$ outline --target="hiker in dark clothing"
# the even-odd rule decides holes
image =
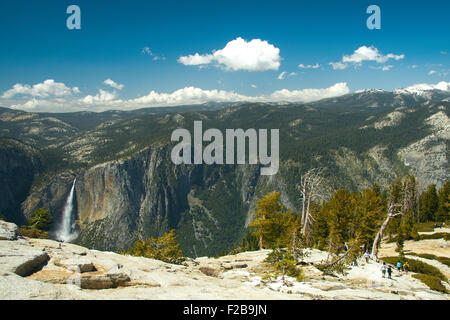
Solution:
[[[391,277],[392,273],[392,269],[390,265],[389,265],[387,269],[388,274],[388,278],[391,279],[393,279]]]

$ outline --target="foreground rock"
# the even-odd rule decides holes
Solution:
[[[25,241],[0,241],[0,273],[14,273],[20,276],[25,276],[30,274],[37,269],[41,268],[49,259],[49,257],[43,248],[35,248],[31,246]]]
[[[0,221],[0,240],[15,240],[17,239],[17,235],[18,227],[13,223],[9,223],[2,221]]]
[[[263,261],[270,250],[239,253],[240,254],[218,258],[205,258],[189,259],[185,265],[174,265],[151,259],[121,255],[109,252],[91,250],[72,244],[40,239],[20,239],[15,241],[5,240],[0,242],[0,299],[192,299],[256,299],[411,299],[448,299],[449,295],[430,290],[426,285],[406,274],[395,272],[392,280],[381,278],[380,265],[372,261],[367,264],[362,261],[343,275],[337,277],[325,276],[313,264],[325,259],[327,254],[318,250],[310,250],[303,267],[305,278],[303,283],[287,277],[284,282],[279,278],[268,282],[262,278],[268,270],[268,266]]]

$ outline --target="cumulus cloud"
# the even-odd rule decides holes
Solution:
[[[384,63],[391,59],[399,60],[404,58],[404,54],[397,55],[390,53],[386,55],[382,55],[377,48],[372,46],[368,47],[366,46],[362,46],[353,52],[355,53],[349,55],[344,55],[342,59],[342,63],[354,63],[358,64],[364,61],[375,61],[378,63]]]
[[[67,87],[64,83],[57,83],[52,79],[48,79],[41,83],[36,84],[32,86],[26,84],[24,85],[19,83],[15,84],[12,88],[7,91],[3,93],[2,98],[8,99],[18,95],[32,96],[35,97],[46,98],[52,96],[58,97],[71,95],[73,93],[79,93],[80,91],[78,87],[71,88]]]
[[[181,57],[177,60],[178,62],[188,66],[199,65],[207,64],[211,63],[214,59],[214,56],[210,54],[204,55],[200,55],[197,53],[193,55],[183,56]]]
[[[104,81],[104,84],[111,86],[111,87],[116,89],[118,90],[122,90],[124,86],[123,84],[119,84],[113,81],[113,80],[109,78]]]
[[[342,95],[348,93],[349,89],[346,83],[338,83],[328,88],[316,89],[288,90],[284,89],[276,91],[268,95],[256,95],[254,96],[244,95],[231,91],[212,89],[214,90],[206,90],[194,87],[187,87],[167,93],[163,92],[151,91],[146,95],[140,97],[124,100],[120,99],[116,91],[111,92],[101,89],[95,94],[90,94],[80,97],[75,95],[47,96],[35,96],[24,98],[23,96],[12,99],[7,99],[3,98],[6,93],[2,95],[1,103],[11,108],[28,111],[43,112],[99,111],[112,110],[129,110],[148,107],[173,106],[189,104],[199,104],[209,102],[235,102],[239,101],[256,102],[278,102],[282,101],[297,102],[307,102]],[[32,88],[35,86],[29,86],[25,85],[23,87]],[[251,86],[256,89],[256,84]],[[10,97],[12,95],[8,94],[6,96]],[[75,88],[70,90],[74,92]]]
[[[391,53],[385,55],[381,54],[377,48],[373,46],[368,47],[366,46],[362,46],[352,53],[353,54],[343,56],[341,61],[328,63],[333,67],[334,70],[344,69],[347,68],[348,64],[352,64],[356,66],[360,66],[365,61],[373,61],[382,65],[392,59],[396,61],[399,60],[404,59],[405,55],[403,54],[398,55]],[[386,71],[390,69],[384,68],[383,71]]]
[[[334,70],[342,70],[347,68],[347,65],[341,62],[330,62],[329,64],[332,66]]]
[[[110,92],[100,89],[98,93],[94,96],[90,95],[85,96],[85,97],[79,100],[82,102],[88,104],[95,104],[111,102],[117,98],[117,93],[115,92]]]
[[[223,67],[227,70],[237,71],[238,70],[257,71],[278,70],[281,62],[280,49],[271,44],[266,41],[259,39],[254,39],[248,42],[240,37],[227,43],[223,49],[217,50],[209,54],[201,55],[197,53],[193,55],[183,56],[178,59],[178,62],[188,66],[197,65],[203,65],[213,63]]]
[[[435,70],[430,70],[428,73],[428,75],[433,75],[437,73],[437,71]]]
[[[332,97],[339,96],[349,93],[350,91],[346,83],[337,83],[329,88],[319,89],[288,90],[286,89],[278,90],[271,94],[269,100],[274,101],[302,102],[308,102]]]
[[[316,69],[320,68],[320,65],[316,63],[316,64],[312,65],[308,65],[300,64],[297,66],[302,69]]]

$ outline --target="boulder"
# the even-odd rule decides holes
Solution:
[[[0,240],[11,240],[9,241],[16,240],[17,238],[17,234],[18,228],[16,224],[12,223],[4,222],[5,221],[0,221]]]
[[[0,241],[0,273],[14,273],[20,276],[26,276],[38,270],[44,266],[50,258],[43,248],[35,248],[17,241]]]
[[[84,257],[76,257],[74,258],[66,259],[55,262],[55,265],[66,268],[66,269],[82,273],[87,272],[95,271],[95,268],[92,262],[88,259]]]
[[[113,273],[111,274],[82,274],[80,277],[80,284],[82,289],[104,289],[115,288],[124,285],[131,280],[128,275],[123,273]]]

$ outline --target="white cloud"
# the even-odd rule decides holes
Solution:
[[[258,39],[254,39],[248,42],[239,37],[227,43],[225,47],[210,54],[201,55],[197,53],[193,55],[183,56],[178,59],[178,62],[187,65],[202,65],[214,62],[223,67],[227,70],[231,70],[235,71],[240,70],[255,71],[278,70],[280,64],[281,58],[279,54],[280,50],[266,41]]]
[[[433,75],[437,73],[437,71],[435,70],[430,70],[428,73],[428,75]]]
[[[278,79],[279,80],[283,80],[284,79],[286,74],[287,74],[287,72],[283,72],[279,74]]]
[[[262,95],[252,96],[244,95],[231,91],[219,90],[215,89],[211,90],[206,90],[194,87],[187,87],[168,93],[162,93],[152,90],[147,95],[132,99],[124,100],[119,99],[116,91],[111,92],[100,89],[98,93],[94,95],[87,95],[81,98],[71,95],[58,97],[54,96],[44,98],[38,97],[33,97],[29,99],[18,98],[13,100],[0,99],[1,103],[11,108],[37,112],[42,111],[50,112],[95,111],[99,112],[107,110],[129,110],[147,107],[172,106],[190,104],[199,104],[212,101],[223,102],[235,102],[239,101],[258,102],[277,102],[281,101],[302,102],[307,102],[345,94],[350,91],[346,83],[338,83],[328,88],[318,89],[289,90],[285,89],[276,91],[268,95]],[[256,88],[256,84],[251,86]]]
[[[362,46],[353,52],[355,53],[349,55],[344,55],[342,59],[342,63],[352,63],[359,64],[365,61],[375,61],[378,63],[384,63],[391,59],[399,60],[404,58],[404,54],[397,55],[390,53],[386,55],[382,55],[377,48],[372,46],[368,47],[366,46]]]
[[[41,83],[36,84],[32,86],[28,85],[27,84],[23,85],[19,83],[15,84],[12,88],[7,91],[3,93],[2,98],[6,99],[11,98],[18,95],[27,95],[35,97],[44,98],[50,97],[52,96],[59,97],[71,95],[73,93],[79,93],[80,91],[78,87],[71,88],[67,87],[64,83],[57,83],[52,79],[48,79]]]
[[[90,95],[85,96],[84,98],[80,99],[80,102],[88,104],[94,104],[111,102],[117,98],[117,93],[115,92],[110,92],[100,89],[98,93],[94,96]]]
[[[332,65],[333,69],[336,70],[342,70],[347,68],[347,65],[341,62],[331,62],[328,64]]]
[[[381,54],[377,48],[373,46],[368,47],[366,46],[362,46],[349,55],[344,55],[341,61],[328,63],[333,67],[334,70],[339,70],[346,69],[349,64],[353,64],[356,66],[360,66],[365,61],[373,61],[380,64],[383,64],[392,59],[396,61],[404,59],[405,55],[403,54],[398,55],[391,53],[385,55]],[[386,66],[385,68],[381,68],[381,70],[386,71],[390,70],[393,66]]]
[[[149,47],[147,46],[143,48],[141,52],[144,54],[148,54],[148,55],[152,56],[153,54]]]
[[[184,56],[180,57],[177,61],[182,64],[190,66],[197,65],[209,64],[210,63],[214,60],[214,56],[210,54],[206,55],[200,55],[197,53],[194,55]]]
[[[315,65],[309,65],[299,64],[298,67],[302,69],[317,69],[321,66],[320,65],[316,63]]]
[[[166,59],[164,55],[162,56],[155,55],[148,46],[145,46],[141,51],[141,53],[147,55],[151,56],[153,61],[163,60],[167,60]]]
[[[385,65],[383,66],[377,66],[379,67],[373,66],[369,66],[369,68],[378,70],[387,71],[391,70],[394,67],[391,65]]]
[[[288,72],[283,72],[279,74],[277,78],[280,80],[282,80],[286,78],[287,75],[289,77],[294,76],[298,74],[296,72],[286,73]]]
[[[308,102],[332,97],[339,96],[349,93],[350,91],[346,83],[338,83],[328,88],[320,89],[316,89],[290,90],[284,89],[276,91],[270,95],[270,101],[278,101],[301,102]]]
[[[254,84],[251,84],[251,87],[256,89],[258,87]]]
[[[118,90],[122,90],[124,86],[123,84],[119,84],[113,81],[113,80],[109,78],[104,81],[104,84],[108,85]]]

